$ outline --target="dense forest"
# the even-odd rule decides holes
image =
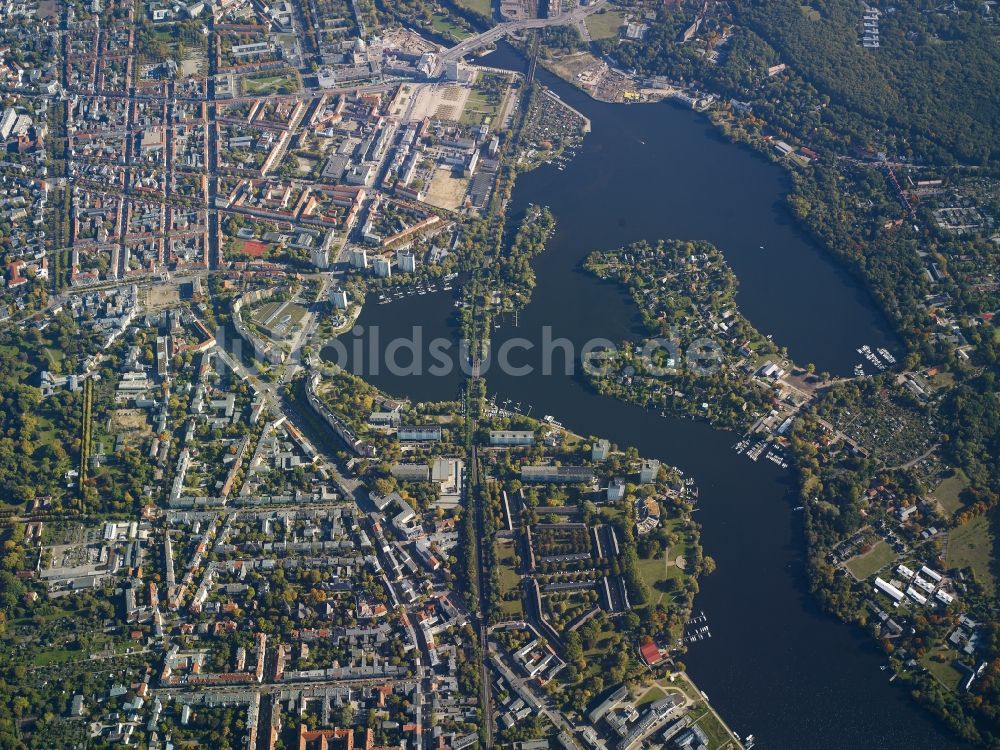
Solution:
[[[833,132],[844,146],[866,148],[876,145],[894,153],[933,163],[994,164],[1000,155],[994,134],[1000,127],[1000,57],[996,52],[996,30],[982,3],[965,0],[947,6],[926,0],[881,9],[879,50],[860,46],[862,4],[849,0],[817,0],[809,6],[790,0],[733,0],[731,13],[717,6],[705,20],[702,31],[717,54],[713,62],[694,44],[679,44],[680,37],[703,4],[695,3],[665,7],[640,43],[625,43],[614,40],[603,41],[601,49],[625,68],[649,75],[664,75],[681,82],[700,83],[728,96],[743,98],[765,81],[771,93],[760,102],[782,115],[799,137],[822,143]],[[768,66],[786,62],[802,92],[790,91],[782,80],[766,81]]]
[[[785,61],[831,99],[834,120],[856,119],[861,115],[879,128],[890,128],[926,158],[984,164],[995,161],[1000,154],[994,135],[1000,127],[1000,105],[997,98],[1000,81],[1000,58],[996,50],[996,31],[982,3],[963,0],[947,6],[932,0],[919,0],[884,8],[880,21],[880,48],[872,51],[859,46],[862,4],[846,0],[816,0],[811,7],[792,0],[735,0],[737,18],[770,43]]]

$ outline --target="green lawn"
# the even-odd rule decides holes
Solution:
[[[957,655],[955,651],[947,649],[935,649],[920,659],[920,663],[943,685],[950,690],[956,691],[963,674],[952,665]],[[943,654],[945,661],[939,661],[933,658]]]
[[[887,542],[880,539],[868,553],[854,557],[846,563],[847,568],[857,580],[863,580],[871,576],[888,563],[895,559],[895,553]]]
[[[297,77],[291,72],[274,75],[267,75],[253,78],[247,77],[242,79],[243,93],[250,96],[263,96],[273,94],[290,94],[299,90],[299,83]]]
[[[481,14],[488,18],[492,16],[492,5],[491,0],[454,0],[455,5]]]
[[[62,350],[47,347],[43,347],[43,352],[50,364],[51,365],[62,362],[65,358],[65,354]]]
[[[520,577],[514,569],[510,566],[501,564],[498,569],[501,588],[503,593],[519,588],[520,582]]]
[[[455,24],[447,14],[435,12],[432,16],[431,26],[435,32],[459,41],[464,39],[470,36],[470,32]]]
[[[503,596],[509,592],[513,591],[520,594],[520,583],[521,579],[516,569],[517,562],[513,540],[505,539],[497,543],[497,557],[501,599],[500,608],[503,613],[513,618],[523,617],[523,607],[520,597],[511,601],[503,601]]]
[[[513,620],[518,620],[523,619],[524,615],[522,602],[519,600],[505,601],[500,602],[500,611],[509,617]]]
[[[32,659],[32,664],[36,666],[47,666],[66,662],[81,657],[81,653],[79,650],[57,649],[52,649],[41,651],[34,655]]]
[[[481,79],[470,93],[466,101],[460,121],[464,124],[474,125],[491,123],[498,114],[509,89],[506,85],[497,94],[494,101],[489,100],[492,98],[486,88],[486,79]]]
[[[930,380],[935,389],[948,388],[953,387],[955,380],[955,376],[951,373],[946,371],[942,371],[933,376]],[[1000,334],[1000,327],[995,330]]]
[[[675,565],[667,565],[665,557],[655,559],[639,559],[638,565],[640,576],[649,588],[650,592],[650,604],[655,604],[661,601],[668,594],[661,589],[661,582],[668,580],[677,581],[675,590],[680,591],[683,586],[683,571]],[[673,552],[669,559],[673,560]]]
[[[598,40],[617,37],[620,29],[625,23],[625,19],[622,13],[613,10],[611,11],[601,11],[588,16],[585,22],[592,38]]]
[[[949,568],[971,568],[978,583],[991,595],[995,590],[995,580],[992,568],[993,535],[989,519],[985,516],[979,516],[951,531],[948,538],[947,564]]]
[[[960,498],[960,494],[969,484],[968,479],[961,470],[956,470],[952,475],[944,479],[931,494],[938,502],[947,515],[951,516],[961,510],[964,505]]]

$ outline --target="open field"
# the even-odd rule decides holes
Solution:
[[[464,87],[450,84],[446,85],[433,84],[415,87],[414,98],[409,116],[411,121],[424,119],[426,117],[435,117],[439,119],[448,119],[457,121],[465,107],[466,101],[469,96],[470,90]]]
[[[675,580],[678,591],[682,587],[683,571],[674,564],[674,558],[666,555],[658,559],[639,559],[638,567],[640,575],[650,590],[650,603],[655,604],[663,600],[664,596],[668,595],[664,590],[664,581]],[[680,544],[677,551],[681,551]]]
[[[500,608],[507,615],[513,618],[523,617],[523,608],[520,596],[520,577],[516,569],[517,561],[514,540],[506,539],[497,543],[497,557],[501,599]],[[512,592],[516,593],[517,597],[511,600],[505,600],[505,596]]]
[[[146,305],[153,308],[157,307],[173,305],[178,303],[180,299],[179,290],[177,286],[173,284],[160,284],[152,287],[147,291]]]
[[[460,41],[470,36],[470,33],[453,22],[447,14],[435,12],[432,16],[431,26],[434,31],[442,35],[458,41]]]
[[[961,672],[952,665],[957,655],[955,651],[942,648],[936,648],[920,658],[920,663],[943,685],[950,690],[957,690],[962,676]],[[944,661],[939,660],[943,657]]]
[[[948,568],[972,568],[976,580],[991,596],[995,589],[995,581],[992,556],[994,540],[989,517],[979,516],[949,532],[947,560]]]
[[[461,123],[474,125],[485,124],[489,125],[494,123],[510,90],[510,79],[506,76],[494,73],[481,73],[476,83],[467,96],[460,118]]]
[[[607,11],[600,11],[587,17],[585,22],[592,38],[596,40],[618,37],[619,30],[625,23],[625,18],[621,12],[613,10]]]
[[[250,96],[263,96],[273,94],[289,94],[298,91],[300,87],[297,76],[291,72],[286,72],[273,75],[265,75],[257,77],[246,77],[242,79],[243,94]]]
[[[425,202],[431,205],[449,210],[456,210],[461,206],[468,187],[469,180],[465,178],[458,178],[453,176],[449,168],[439,168],[435,172],[426,193]]]
[[[32,659],[32,664],[36,666],[47,666],[66,662],[75,659],[81,658],[81,653],[79,650],[57,649],[50,649],[37,652]]]
[[[120,409],[113,412],[112,417],[112,426],[118,430],[131,431],[149,431],[148,422],[146,412],[141,409]]]
[[[884,566],[894,560],[896,555],[891,546],[883,540],[879,540],[869,552],[854,557],[847,562],[846,566],[852,575],[858,580],[863,580],[871,576]]]
[[[489,18],[492,14],[492,7],[491,0],[454,0],[455,5],[481,14]]]
[[[960,470],[956,470],[952,475],[944,479],[933,491],[931,495],[938,503],[947,516],[951,516],[961,510],[964,505],[960,498],[960,494],[969,484],[967,477]]]

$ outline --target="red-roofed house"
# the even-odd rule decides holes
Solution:
[[[665,658],[664,655],[659,648],[654,642],[651,641],[641,645],[640,650],[643,660],[650,666],[654,666],[660,663]]]
[[[23,285],[27,283],[28,279],[21,275],[21,270],[25,265],[25,261],[21,260],[15,260],[8,265],[9,278],[8,287],[12,289]]]

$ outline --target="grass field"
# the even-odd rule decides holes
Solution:
[[[49,364],[51,370],[55,364],[56,365],[62,362],[65,358],[65,354],[62,350],[45,347],[42,350]]]
[[[943,685],[950,690],[956,691],[962,678],[962,673],[952,665],[957,655],[954,650],[938,648],[926,654],[920,659],[920,663]],[[941,662],[933,657],[943,656],[945,660]]]
[[[520,595],[520,576],[517,572],[516,567],[517,562],[513,540],[507,539],[500,541],[497,545],[497,557],[501,599],[500,608],[503,613],[513,618],[523,617],[523,607],[520,597],[510,601],[506,601],[502,598],[509,592],[516,592]]]
[[[951,516],[958,512],[964,505],[960,498],[960,494],[969,484],[968,479],[961,470],[956,470],[952,475],[944,479],[931,494],[938,502],[947,515]]]
[[[482,14],[488,18],[492,16],[492,5],[491,0],[453,0],[458,7],[463,8]]]
[[[662,557],[658,559],[639,559],[639,574],[650,589],[650,603],[655,604],[661,601],[667,595],[662,588],[662,582],[671,579],[677,581],[677,591],[682,587],[683,577],[683,571],[674,564],[667,565],[666,558]],[[672,555],[669,560],[674,561]]]
[[[435,12],[432,16],[431,26],[435,32],[459,41],[471,36],[469,32],[454,23],[448,15]]]
[[[509,601],[502,601],[500,604],[500,611],[511,619],[516,620],[522,619],[524,615],[523,606],[520,600],[513,600]]]
[[[846,563],[847,568],[858,581],[866,579],[895,558],[895,553],[887,542],[880,540],[868,553],[854,557]]]
[[[251,96],[263,96],[273,94],[289,94],[298,91],[300,87],[297,77],[290,72],[273,75],[266,75],[258,77],[247,77],[242,79],[243,94]]]
[[[619,11],[601,11],[588,16],[585,22],[591,36],[595,40],[613,38],[619,35],[619,29],[625,24],[625,18]]]
[[[994,540],[989,518],[985,516],[980,516],[949,532],[947,562],[949,568],[972,568],[976,580],[990,595],[994,593],[996,584],[993,572],[993,560],[992,556]]]
[[[520,577],[517,573],[511,566],[501,563],[498,570],[499,574],[501,589],[501,593],[505,593],[518,590],[520,585]]]
[[[37,652],[32,659],[32,664],[36,666],[47,666],[66,662],[81,657],[81,653],[79,650],[57,649],[51,649]]]
[[[477,125],[491,123],[498,113],[502,100],[495,103],[491,102],[479,90],[473,89],[467,99],[460,120],[464,124]]]

